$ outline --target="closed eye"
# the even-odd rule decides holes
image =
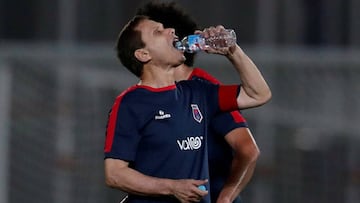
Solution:
[[[162,25],[161,23],[160,25],[155,28],[154,33],[155,34],[161,34],[164,30],[163,26]]]
[[[154,29],[154,34],[163,34],[161,33],[165,30],[163,29],[156,29],[155,31]]]

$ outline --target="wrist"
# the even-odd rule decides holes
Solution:
[[[163,184],[163,188],[162,192],[163,191],[162,195],[174,195],[174,189],[175,181],[170,179],[165,179],[163,183],[165,184]]]
[[[217,203],[232,203],[232,201],[230,197],[223,196],[219,196],[216,202]]]
[[[234,61],[236,58],[241,57],[244,53],[242,49],[241,50],[240,46],[236,45],[234,46],[229,48],[229,50],[227,54],[226,53],[226,57],[231,61]]]

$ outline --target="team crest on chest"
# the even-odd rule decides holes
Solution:
[[[203,118],[203,116],[197,104],[191,104],[192,112],[194,120],[198,122],[198,123],[202,123],[201,122]]]

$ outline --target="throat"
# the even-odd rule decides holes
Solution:
[[[162,68],[158,66],[147,69],[144,69],[141,79],[139,83],[140,85],[144,85],[149,86],[155,88],[160,88],[170,86],[175,84],[174,69],[176,68]]]
[[[174,77],[176,81],[188,80],[193,70],[193,69],[189,67],[184,64],[180,66],[176,68],[176,69],[174,73]]]

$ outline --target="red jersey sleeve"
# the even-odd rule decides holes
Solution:
[[[222,112],[223,111],[229,111],[236,110],[238,109],[237,98],[238,95],[240,91],[240,86],[238,85],[220,85],[219,88],[218,99],[219,97],[219,106]]]

